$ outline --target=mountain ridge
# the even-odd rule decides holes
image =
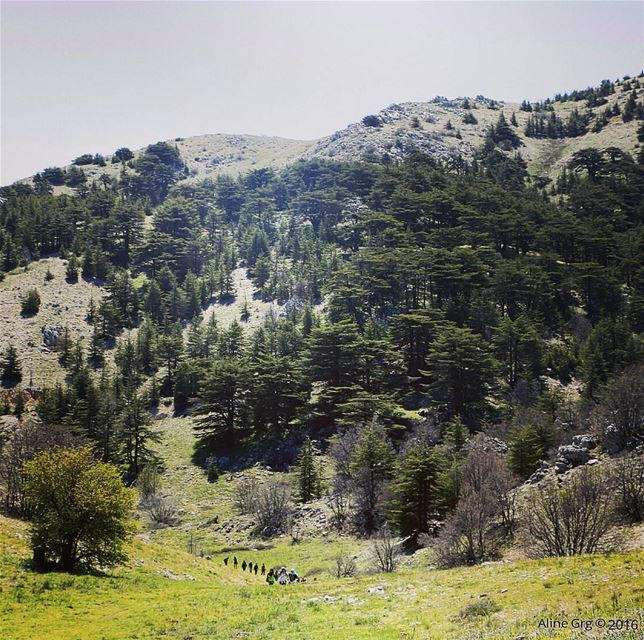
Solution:
[[[637,149],[637,119],[626,122],[617,114],[606,121],[600,131],[591,130],[575,137],[543,138],[528,137],[524,132],[534,112],[522,109],[528,102],[518,103],[499,101],[480,95],[451,99],[438,96],[426,102],[409,101],[392,104],[377,112],[317,140],[299,140],[277,136],[225,133],[211,133],[165,140],[175,145],[187,167],[189,181],[222,175],[238,175],[254,169],[283,167],[301,159],[308,160],[317,158],[344,161],[368,159],[399,161],[411,153],[420,151],[447,163],[461,156],[470,161],[484,142],[489,128],[495,124],[501,114],[508,120],[517,119],[513,127],[522,144],[516,149],[527,163],[531,175],[553,179],[560,173],[575,152],[584,147],[605,148],[614,146],[632,155]],[[633,89],[640,101],[644,92],[644,79],[640,77],[614,82],[614,91],[590,107],[585,96],[591,88],[567,94],[535,104],[535,111],[544,114],[553,113],[562,120],[569,117],[574,110],[583,111],[590,124],[597,123],[608,108],[622,112]],[[106,166],[84,165],[83,169],[90,183],[100,180],[102,176],[113,178],[126,168],[125,164],[106,159]],[[54,193],[72,192],[68,186],[54,186]],[[17,182],[32,183],[34,175]],[[135,158],[143,152],[143,148],[133,152]],[[69,171],[72,164],[62,168]]]

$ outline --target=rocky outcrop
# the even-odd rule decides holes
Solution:
[[[590,465],[597,464],[598,460],[591,453],[598,445],[597,439],[592,434],[581,434],[573,437],[571,444],[559,446],[552,466],[545,461],[541,461],[539,466],[526,482],[530,484],[537,484],[552,472],[558,475],[564,474],[572,469],[586,464]]]
[[[44,325],[41,330],[43,337],[43,342],[44,346],[50,349],[54,349],[58,344],[60,340],[63,333],[63,328],[58,325]]]

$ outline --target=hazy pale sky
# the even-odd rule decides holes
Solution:
[[[557,92],[594,85],[603,79],[638,73],[644,65],[644,4],[640,2],[368,2],[348,3],[260,2],[1,2],[1,184],[6,184],[49,166],[68,164],[72,158],[86,152],[109,154],[122,145],[135,149],[157,140],[208,133],[254,133],[313,140],[394,102],[429,100],[437,94],[451,97],[480,94],[508,101],[545,98]]]

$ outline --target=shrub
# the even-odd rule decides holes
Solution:
[[[401,551],[400,548],[400,542],[392,536],[388,528],[384,527],[375,538],[372,549],[376,567],[380,571],[390,573],[395,571]]]
[[[38,313],[40,308],[41,300],[38,290],[34,288],[34,289],[29,290],[27,294],[21,303],[21,310],[23,315],[34,315]]]
[[[257,501],[259,490],[259,486],[257,482],[254,478],[246,479],[239,483],[234,492],[234,505],[238,512],[243,515],[249,514],[254,511],[256,501]]]
[[[561,488],[554,480],[542,482],[540,486],[534,489],[525,510],[525,526],[529,548],[537,555],[568,556],[596,552],[612,527],[614,510],[614,497],[605,473],[601,470],[592,468],[581,468],[574,473]]]
[[[472,449],[465,460],[460,475],[460,496],[455,511],[447,520],[436,542],[435,550],[439,564],[446,567],[475,564],[485,559],[497,556],[499,548],[505,537],[510,535],[514,529],[515,507],[515,495],[514,488],[518,481],[508,470],[504,460],[498,454],[482,449],[484,436],[477,436],[477,447]]]
[[[126,560],[124,544],[133,532],[128,518],[134,507],[134,492],[124,486],[116,467],[96,460],[89,446],[40,452],[25,465],[25,494],[34,514],[31,538],[34,561],[39,566],[53,561],[66,571],[72,571],[79,567],[110,566]]]
[[[161,474],[159,473],[156,465],[149,463],[146,464],[137,478],[136,485],[140,492],[142,497],[144,500],[156,494],[161,489]]]
[[[151,496],[142,502],[141,507],[148,514],[152,521],[158,524],[171,525],[175,524],[178,519],[178,511],[176,502],[172,496],[168,494],[155,493]]]
[[[470,619],[483,616],[487,617],[500,610],[500,607],[492,600],[488,598],[484,598],[477,602],[467,605],[460,610],[459,615],[461,618]]]
[[[613,471],[613,482],[617,499],[617,508],[619,512],[628,522],[637,523],[644,520],[644,458],[633,453],[624,455],[616,461]]]
[[[357,565],[355,559],[349,554],[344,553],[335,556],[334,574],[336,578],[353,577],[357,574]]]
[[[369,127],[374,127],[378,128],[382,126],[382,121],[378,116],[374,115],[366,115],[362,120],[362,124]]]
[[[287,525],[290,512],[290,490],[285,482],[278,480],[272,480],[259,488],[253,504],[253,514],[257,521],[258,529],[261,534],[266,537],[277,534],[283,531]]]

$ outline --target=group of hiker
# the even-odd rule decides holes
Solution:
[[[249,562],[247,563],[245,559],[240,564],[236,556],[233,556],[232,566],[236,569],[240,566],[244,573],[248,568],[248,572],[257,575],[259,570],[259,566],[257,563]],[[261,564],[261,574],[262,576],[266,575],[266,569],[265,564]],[[224,560],[224,565],[228,566],[231,557],[225,557]]]
[[[270,585],[277,583],[284,585],[295,582],[304,581],[304,579],[300,577],[295,569],[288,571],[285,566],[273,568],[269,569],[268,574],[264,563],[259,567],[258,563],[248,562],[244,560],[240,563],[236,556],[232,557],[232,568],[237,569],[241,566],[242,571],[257,575],[260,571],[262,576],[266,576],[266,582]],[[228,555],[223,561],[225,566],[229,566],[230,558]]]

